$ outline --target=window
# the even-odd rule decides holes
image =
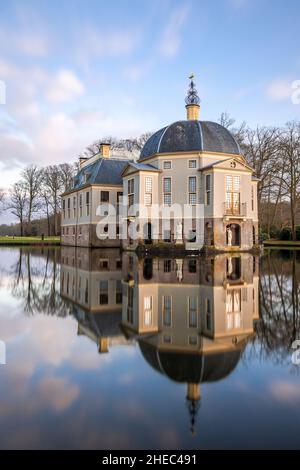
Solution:
[[[117,192],[117,215],[119,215],[120,211],[120,206],[122,202],[122,200],[123,192]]]
[[[68,213],[68,218],[70,218],[70,199],[69,197],[67,201]]]
[[[75,219],[76,215],[76,197],[73,197],[73,216]]]
[[[144,297],[144,325],[147,326],[151,326],[153,322],[152,313],[152,296],[148,296]]]
[[[196,160],[192,159],[194,160],[189,160],[188,165],[189,168],[192,169],[196,168],[197,164]]]
[[[163,341],[165,344],[169,344],[172,342],[172,338],[171,335],[164,335],[163,337]]]
[[[121,304],[122,302],[122,282],[119,280],[117,280],[116,285],[116,304]]]
[[[82,234],[82,228],[80,225],[79,230],[79,236],[83,235]]]
[[[196,273],[197,271],[197,260],[195,259],[191,259],[193,260],[189,260],[188,265],[189,273]]]
[[[254,210],[254,189],[252,185],[251,190],[251,206],[253,212]]]
[[[208,331],[210,331],[212,327],[212,316],[211,307],[211,303],[209,298],[206,298],[205,304],[206,322],[206,327]]]
[[[196,205],[196,196],[197,178],[194,176],[190,177],[189,177],[188,183],[189,197],[189,205]]]
[[[100,305],[107,305],[108,303],[108,281],[100,281],[99,290],[99,301]]]
[[[128,323],[133,323],[133,307],[134,293],[133,288],[134,287],[130,286],[128,288],[128,296],[127,315],[127,319]]]
[[[100,201],[103,203],[109,202],[109,191],[101,191],[100,197]]]
[[[133,178],[129,180],[128,181],[128,203],[129,207],[133,205],[134,203],[134,180]]]
[[[99,269],[102,270],[108,270],[109,266],[109,264],[108,260],[100,260],[99,263]]]
[[[79,203],[80,213],[80,217],[82,217],[82,194],[80,194],[79,199]]]
[[[117,269],[121,269],[122,267],[122,260],[120,259],[116,261],[116,267]]]
[[[170,206],[172,202],[171,191],[171,178],[169,177],[165,177],[163,180],[163,187],[164,201],[164,205],[169,206]]]
[[[62,235],[64,235],[64,226],[62,229]]]
[[[86,194],[86,215],[89,216],[90,212],[90,194],[88,191]]]
[[[189,297],[188,300],[188,308],[189,328],[196,328],[197,326],[197,297]]]
[[[164,161],[163,164],[163,169],[172,169],[172,162],[170,161]]]
[[[205,180],[206,196],[205,203],[206,205],[210,205],[211,203],[211,175],[206,175]]]
[[[171,312],[172,306],[172,300],[171,296],[163,296],[163,322],[164,326],[169,327],[171,326],[171,322],[172,318],[171,319],[172,314],[172,310]]]
[[[194,346],[196,346],[198,343],[198,337],[196,336],[189,336],[188,341],[189,339],[189,345]]]
[[[63,215],[64,219],[66,215],[65,212],[65,202],[67,201],[63,200]]]
[[[226,175],[226,213],[235,214],[239,214],[240,210],[240,176]]]
[[[241,328],[241,289],[233,289],[227,291],[226,298],[226,303],[227,323],[227,329]]]
[[[164,262],[164,272],[167,273],[171,272],[172,268],[172,260],[170,259],[165,259]]]
[[[87,304],[89,300],[89,296],[88,285],[88,279],[86,279],[85,292],[85,303]]]
[[[145,177],[145,189],[144,202],[145,206],[151,206],[152,204],[152,177]]]
[[[171,242],[171,230],[164,230],[164,242]]]

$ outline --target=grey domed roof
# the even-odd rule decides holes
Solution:
[[[141,152],[140,161],[141,161],[157,153],[167,153],[191,151],[205,151],[230,154],[241,154],[240,149],[238,144],[228,129],[217,123],[208,121],[184,120],[186,121],[178,121],[168,126],[161,129],[152,135],[145,144]]]
[[[141,340],[139,343],[140,351],[147,362],[157,371],[167,376],[171,379],[177,382],[200,383],[217,381],[222,379],[229,375],[236,367],[240,359],[244,345],[235,349],[224,352],[225,353],[218,352],[206,355],[193,353],[184,353],[160,351],[151,344]]]

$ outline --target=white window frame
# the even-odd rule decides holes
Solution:
[[[162,185],[163,201],[164,206],[170,207],[172,204],[172,179],[169,175],[168,177],[163,177],[162,181]],[[165,180],[170,180],[170,192],[165,192]],[[170,203],[166,203],[165,200],[165,196],[170,197]]]
[[[206,174],[205,175],[205,206],[210,206],[212,201],[212,174],[210,173]],[[209,188],[208,190],[207,187],[207,178],[209,178],[210,183]],[[209,198],[209,203],[208,201]]]
[[[144,201],[144,205],[147,206],[151,206],[152,204],[153,185],[153,178],[150,176],[145,176],[145,188]]]
[[[163,316],[162,314],[163,320],[163,326],[167,328],[171,328],[173,323],[173,314],[172,316],[173,307],[172,296],[170,295],[164,296],[163,294],[162,301],[162,310]],[[166,297],[170,298],[170,324],[167,325],[165,322],[165,299]]]

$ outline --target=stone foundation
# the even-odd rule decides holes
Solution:
[[[84,224],[86,225],[70,226],[66,226],[62,227],[61,244],[65,246],[71,246],[95,248],[120,248],[121,244],[120,239],[108,239],[102,240],[98,238],[96,231],[96,224]]]
[[[142,238],[135,240],[126,239],[122,241],[122,247],[126,250],[146,249],[167,251],[165,250],[195,250],[208,249],[214,251],[249,251],[253,249],[254,245],[258,244],[258,222],[255,223],[250,219],[218,218],[220,219],[206,218],[204,222],[204,246],[200,246],[196,243],[189,242],[185,239],[181,244],[176,241],[176,230],[174,221],[171,221],[171,233],[170,242],[165,242],[160,222],[157,236],[150,243]],[[229,225],[232,232],[232,244],[228,246],[228,240],[227,229]],[[254,227],[255,233],[253,231]]]

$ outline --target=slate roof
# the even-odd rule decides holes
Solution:
[[[158,172],[162,171],[152,165],[140,163],[135,162],[131,161],[129,163],[128,161],[128,166],[130,166],[134,168],[139,171],[150,171]],[[126,167],[125,167],[123,171],[125,171]]]
[[[157,349],[152,345],[144,341],[139,341],[139,346],[142,354],[146,361],[156,370],[164,375],[177,382],[195,383],[216,381],[224,378],[230,374],[235,368],[239,361],[243,347],[221,353],[207,354],[208,355],[193,353],[185,353],[161,351]]]
[[[131,161],[127,159],[107,158],[100,158],[88,165],[82,168],[74,178],[74,186],[67,192],[71,192],[85,186],[93,184],[114,185],[122,185],[122,177],[121,175],[124,169]]]
[[[161,129],[152,135],[145,144],[141,152],[139,162],[157,153],[170,153],[192,151],[206,151],[219,153],[234,154],[239,155],[241,152],[238,144],[228,129],[217,123],[209,121],[185,120],[187,121],[178,121],[168,126]]]

